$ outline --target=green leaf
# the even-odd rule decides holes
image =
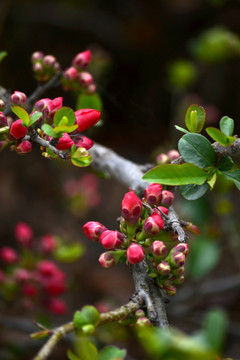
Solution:
[[[84,167],[88,166],[91,162],[92,161],[92,157],[89,154],[85,148],[79,147],[71,156],[71,161],[73,164],[74,165],[80,167]]]
[[[68,119],[66,124],[65,119],[64,120],[64,124],[62,125],[66,125],[71,126],[75,124],[76,120],[75,114],[73,110],[71,108],[67,107],[63,107],[58,110],[57,111],[54,116],[54,126],[57,127],[63,119],[64,118]]]
[[[39,119],[42,115],[42,113],[40,112],[36,112],[30,117],[29,126],[30,126],[32,125],[39,120]]]
[[[233,135],[234,127],[234,120],[228,117],[229,116],[225,116],[221,118],[220,123],[220,130],[227,136],[231,136]]]
[[[93,109],[97,110],[101,112],[103,108],[101,97],[96,93],[92,94],[83,94],[79,95],[76,106],[77,110],[86,108],[89,109]]]
[[[199,133],[202,129],[204,125],[206,116],[204,108],[200,106],[196,105],[191,105],[188,109],[186,113],[185,120],[186,125],[190,132],[197,133]]]
[[[49,156],[53,158],[57,158],[58,157],[50,148],[46,148],[46,151]]]
[[[143,179],[149,182],[175,186],[176,185],[183,185],[194,184],[201,185],[207,180],[208,174],[204,171],[198,167],[192,164],[187,163],[185,164],[168,164],[160,165],[152,169],[143,176]]]
[[[77,242],[75,243],[61,245],[55,250],[53,254],[56,260],[63,262],[73,262],[77,260],[84,254],[85,250],[84,246],[81,244]]]
[[[5,127],[1,127],[0,130],[0,134],[4,134],[9,132],[9,126],[3,126]]]
[[[229,172],[227,171],[221,171],[221,174],[227,179],[233,181],[240,191],[240,170],[236,170],[234,171]]]
[[[77,356],[76,356],[69,348],[67,351],[67,355],[69,360],[82,360]]]
[[[26,127],[28,127],[30,122],[30,118],[29,115],[26,110],[19,106],[12,106],[11,108],[12,112],[18,116],[18,118],[20,118],[23,122],[25,126],[26,124]]]
[[[193,185],[184,185],[180,186],[180,191],[183,197],[188,200],[195,200],[201,197],[206,193],[209,188],[208,184],[206,183],[202,185],[191,184]]]
[[[179,140],[178,147],[179,151],[185,162],[193,163],[201,168],[206,168],[214,165],[216,158],[215,152],[210,143],[203,135],[190,133],[182,136],[183,137]]]
[[[94,306],[86,305],[80,310],[82,311],[77,311],[75,312],[73,320],[75,328],[81,330],[82,326],[89,324],[95,325],[99,322],[100,316],[99,312],[98,311]]]
[[[211,177],[207,182],[209,185],[211,190],[212,190],[216,182],[217,178],[217,174],[215,173],[213,173]]]
[[[117,360],[124,359],[126,355],[126,350],[124,349],[121,350],[114,346],[106,346],[99,354],[99,360]]]
[[[197,279],[202,277],[209,273],[209,271],[213,269],[217,263],[220,257],[220,250],[218,244],[214,242],[211,238],[201,236],[197,238],[199,239],[193,243],[191,247],[191,252],[189,253],[188,268],[188,273],[193,279]]]
[[[237,138],[231,137],[226,136],[223,132],[216,128],[212,127],[208,127],[207,129],[206,127],[206,131],[211,138],[219,143],[224,146],[227,146],[232,145],[232,144],[236,139]]]
[[[1,51],[0,54],[0,62],[9,54],[5,51]]]
[[[58,134],[55,133],[52,127],[48,124],[43,124],[41,128],[45,134],[51,137],[58,138]]]
[[[234,163],[231,157],[224,157],[222,158],[218,161],[217,166],[218,170],[223,171],[227,171],[232,169],[234,165]]]
[[[189,133],[189,131],[177,125],[174,125],[176,129],[184,133]]]
[[[70,133],[77,129],[78,125],[66,126],[68,125],[60,125],[54,128],[53,129],[56,134],[66,133]]]
[[[217,352],[220,352],[222,349],[226,333],[227,327],[227,318],[225,312],[220,309],[213,309],[207,314],[204,320],[203,326],[204,328],[204,334],[206,338],[206,340],[209,344],[211,348]]]
[[[77,339],[78,340],[74,347],[75,347],[75,351],[76,351],[79,357],[79,359],[84,360],[98,360],[98,352],[96,346],[91,342],[87,339],[81,335],[82,336]]]

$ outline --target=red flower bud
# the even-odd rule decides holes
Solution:
[[[146,219],[144,223],[144,229],[146,233],[152,236],[157,236],[164,226],[164,222],[161,216],[153,212],[153,214]]]
[[[167,190],[164,190],[162,193],[162,204],[166,206],[170,206],[173,202],[174,198],[174,194],[171,192]]]
[[[116,263],[116,262],[112,253],[113,252],[105,252],[101,254],[99,258],[99,261],[102,266],[102,267],[106,268],[110,268],[114,266]]]
[[[24,295],[31,298],[31,297],[35,297],[37,294],[37,289],[34,285],[30,284],[24,284],[22,287],[22,291]]]
[[[59,277],[57,273],[56,275],[55,275],[51,278],[43,279],[42,282],[43,288],[46,293],[50,296],[57,296],[63,294],[66,290],[66,286],[64,280],[64,278],[60,275]]]
[[[157,164],[165,164],[169,162],[169,158],[168,157],[165,153],[162,153],[158,155],[156,159]]]
[[[162,185],[155,183],[153,183],[146,188],[144,192],[144,197],[149,204],[153,206],[154,205],[160,205],[162,198]]]
[[[32,69],[35,73],[36,77],[37,76],[41,73],[43,72],[43,65],[39,62],[37,62],[32,65]]]
[[[100,119],[100,113],[98,110],[90,109],[82,109],[75,112],[76,120],[77,125],[78,123],[78,131],[81,132],[85,131],[86,130],[90,127],[96,124]]]
[[[25,93],[18,91],[16,91],[11,95],[10,100],[11,104],[14,105],[18,105],[22,106],[26,104],[27,100],[27,97]]]
[[[128,224],[137,224],[137,223],[142,211],[142,203],[141,201],[134,191],[128,191],[130,192],[126,193],[122,201],[122,216]]]
[[[189,252],[189,249],[188,244],[184,243],[180,243],[176,245],[171,249],[171,252],[177,252],[175,251],[183,253],[186,257],[187,256]]]
[[[192,232],[193,234],[198,235],[200,234],[200,232],[199,228],[195,225],[191,224],[193,223],[188,222],[186,227],[187,229],[188,230]]]
[[[172,270],[172,274],[178,277],[184,274],[184,270],[185,270],[184,266],[181,266]]]
[[[49,67],[53,67],[56,62],[57,61],[55,57],[51,55],[47,55],[43,57],[43,63],[44,65]]]
[[[63,98],[62,97],[58,97],[54,99],[47,103],[47,105],[43,112],[44,116],[49,119],[53,119],[54,115],[58,109],[59,110],[62,106],[62,102]]]
[[[173,149],[174,150],[171,150],[167,152],[167,156],[169,157],[170,161],[172,161],[178,158],[179,156],[180,158],[180,155],[178,151]]]
[[[177,290],[175,286],[173,285],[169,286],[164,288],[166,289],[164,289],[167,294],[171,296],[177,295],[176,294]]]
[[[37,266],[38,273],[42,276],[47,277],[53,276],[59,270],[57,266],[52,261],[48,260],[43,260],[39,262]]]
[[[153,242],[151,246],[151,251],[154,256],[154,257],[161,258],[166,257],[167,255],[167,249],[165,245],[162,241],[157,240]]]
[[[123,234],[117,231],[105,230],[107,231],[102,232],[102,234],[100,236],[99,240],[103,246],[105,248],[110,250],[118,247],[123,243],[125,238],[124,238]]]
[[[19,119],[12,123],[10,130],[10,134],[16,139],[20,139],[24,137],[27,133],[27,129],[24,125],[23,127],[23,123],[21,119]]]
[[[7,119],[3,112],[1,110],[0,113],[0,127],[3,127],[8,125]],[[1,103],[1,99],[0,101]]]
[[[47,105],[51,102],[51,99],[47,98],[45,98],[38,100],[34,105],[34,109],[41,112],[46,109]]]
[[[107,230],[107,229],[105,226],[98,222],[93,221],[89,221],[91,222],[87,222],[83,227],[83,230],[86,235],[90,240],[95,241],[99,241],[100,236],[103,232]]]
[[[57,243],[56,238],[51,234],[45,234],[40,240],[39,248],[42,253],[47,254],[51,253],[56,249]]]
[[[186,259],[185,255],[181,252],[175,252],[171,254],[170,253],[169,262],[172,267],[182,267],[184,264]]]
[[[91,52],[90,50],[86,50],[86,51],[79,53],[75,56],[72,62],[72,65],[77,67],[78,68],[82,68],[87,67],[91,60]]]
[[[136,264],[140,262],[144,259],[145,253],[145,252],[142,246],[141,245],[132,243],[128,248],[127,251],[126,255],[127,257],[127,261],[131,264]]]
[[[65,70],[63,74],[64,78],[68,81],[72,81],[75,80],[76,76],[77,76],[78,72],[76,68],[72,66],[73,67],[70,67],[66,69]]]
[[[34,62],[41,60],[44,56],[44,53],[40,51],[35,51],[37,52],[32,53],[31,57],[31,61]]]
[[[6,107],[6,104],[3,99],[0,99],[0,111],[4,111],[5,107]]]
[[[33,232],[30,226],[27,224],[23,222],[18,222],[20,223],[17,223],[14,230],[14,234],[17,241],[23,246],[28,248],[31,247],[33,239]]]
[[[92,84],[93,83],[93,79],[92,75],[88,72],[87,72],[83,71],[85,72],[80,72],[77,77],[77,79],[80,85],[83,85],[81,86],[85,87]]]
[[[168,215],[169,211],[166,207],[160,206],[159,206],[152,211],[160,215],[161,216],[160,214],[161,214],[162,211],[165,215]],[[161,212],[158,211],[157,209],[161,210]]]
[[[59,150],[65,150],[71,148],[74,143],[72,139],[71,138],[68,133],[64,133],[62,137],[60,138],[58,143],[56,147]]]
[[[3,262],[7,264],[13,264],[17,262],[18,260],[18,256],[15,250],[9,247],[4,247],[0,249],[0,257]]]
[[[20,154],[22,154],[29,153],[32,149],[32,145],[29,141],[25,140],[23,141],[16,147],[16,151]]]
[[[169,266],[168,262],[164,261],[160,263],[159,263],[157,267],[157,271],[162,275],[168,275],[170,273],[171,269],[170,264]]]
[[[94,144],[94,142],[90,139],[85,136],[82,135],[74,139],[74,142],[77,148],[79,147],[83,147],[87,150],[91,148]]]
[[[65,302],[60,299],[56,298],[52,298],[52,299],[47,300],[44,304],[47,309],[52,313],[58,315],[62,315],[66,313],[67,311],[67,307],[65,303]]]

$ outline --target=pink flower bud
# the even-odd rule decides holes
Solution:
[[[124,238],[123,234],[117,231],[116,231],[107,230],[101,233],[99,240],[101,244],[102,244],[104,248],[108,249],[108,250],[117,248],[118,247],[123,243],[125,238]]]
[[[68,133],[64,133],[62,137],[60,138],[57,146],[55,147],[59,150],[65,150],[71,148],[74,143],[72,139],[71,138]]]
[[[47,309],[52,313],[56,315],[62,315],[66,313],[67,311],[67,307],[64,301],[60,299],[56,298],[51,298],[53,299],[46,300],[44,304]]]
[[[53,119],[54,115],[58,109],[59,110],[62,106],[62,102],[63,98],[62,97],[58,97],[54,99],[47,103],[47,105],[43,112],[44,116],[49,119]]]
[[[8,125],[6,116],[4,114],[1,110],[0,113],[0,127],[3,127]]]
[[[45,234],[40,240],[39,247],[41,252],[45,254],[49,254],[53,252],[56,248],[57,246],[57,242],[55,237],[51,234]]]
[[[147,317],[143,316],[141,318],[140,316],[136,322],[136,326],[140,328],[148,327],[151,326],[151,322]]]
[[[122,216],[125,220],[127,224],[137,224],[137,223],[142,211],[142,203],[141,201],[134,191],[133,192],[132,190],[125,194],[125,195],[122,201]]]
[[[5,107],[6,107],[6,104],[3,99],[0,99],[0,111],[4,111]]]
[[[144,197],[149,204],[153,206],[154,205],[160,205],[162,198],[162,186],[160,185],[161,184],[153,183],[146,188],[144,192]]]
[[[146,233],[152,236],[157,236],[164,226],[164,222],[161,216],[155,213],[154,213],[146,219],[144,223],[144,229]]]
[[[79,53],[75,56],[72,62],[72,65],[77,67],[78,68],[82,68],[87,67],[91,60],[91,52],[90,50],[86,50],[86,51]]]
[[[76,120],[77,125],[78,123],[78,131],[81,132],[85,131],[86,130],[90,127],[96,124],[100,119],[100,113],[98,110],[90,109],[82,109],[75,112]]]
[[[79,147],[83,147],[87,150],[91,148],[94,144],[94,142],[90,139],[85,136],[82,135],[74,139],[74,142],[77,148]]]
[[[51,102],[51,99],[47,98],[44,98],[39,100],[34,104],[34,108],[36,111],[40,111],[41,112],[46,109],[47,105]]]
[[[52,296],[57,296],[63,294],[66,290],[66,286],[64,280],[65,279],[60,276],[56,275],[55,274],[52,278],[44,279],[42,281],[43,288],[47,295]]]
[[[154,257],[159,258],[163,258],[167,256],[167,249],[165,245],[162,241],[157,240],[153,242],[151,246],[151,251],[154,256]]]
[[[47,55],[43,57],[43,63],[44,65],[49,67],[53,67],[56,62],[57,61],[55,57],[51,55]]]
[[[169,162],[169,158],[168,157],[165,153],[162,153],[158,155],[156,159],[157,164],[165,164]]]
[[[181,252],[175,252],[171,254],[170,253],[169,262],[172,267],[182,267],[184,264],[186,259],[185,255]]]
[[[88,94],[92,94],[96,92],[96,85],[94,84],[89,84],[86,89],[86,90]]]
[[[11,95],[10,100],[11,104],[14,105],[18,105],[22,106],[26,104],[27,100],[27,97],[25,93],[18,91],[16,91]]]
[[[171,296],[177,295],[176,294],[177,290],[175,286],[173,285],[169,286],[164,288],[166,289],[164,289],[167,294]]]
[[[16,151],[20,154],[22,154],[29,153],[32,149],[32,145],[29,141],[25,140],[23,141],[16,147]]]
[[[81,86],[85,87],[92,84],[93,83],[93,79],[92,75],[88,72],[87,72],[83,71],[85,72],[80,72],[77,77],[77,79],[80,85],[83,85]]]
[[[135,312],[134,316],[135,314],[135,317],[140,318],[140,317],[144,317],[145,316],[145,312],[141,309],[139,309]]]
[[[41,60],[44,56],[44,53],[40,51],[35,51],[37,52],[32,53],[31,57],[31,61],[34,62]]]
[[[19,243],[23,246],[28,248],[31,247],[33,239],[33,232],[30,226],[27,224],[23,222],[18,222],[15,227],[14,231],[14,235],[18,243]]]
[[[42,276],[47,277],[53,276],[58,270],[57,266],[52,261],[48,260],[43,260],[39,262],[37,266],[38,273]]]
[[[178,277],[184,274],[185,269],[184,266],[180,266],[180,267],[173,269],[172,270],[172,274],[176,276],[177,277]]]
[[[174,150],[171,150],[167,152],[167,156],[169,157],[170,161],[172,161],[178,158],[179,156],[180,158],[180,155],[178,151],[173,149]]]
[[[89,221],[91,222],[87,222],[83,227],[83,230],[85,234],[90,240],[95,241],[99,241],[100,236],[103,232],[107,230],[107,229],[105,226],[98,222],[93,221]]]
[[[60,71],[61,69],[61,65],[57,62],[56,61],[53,67],[56,72]]]
[[[188,222],[186,227],[187,229],[188,230],[192,232],[193,234],[198,235],[200,234],[200,232],[199,228],[195,225],[191,224],[193,223]]]
[[[145,253],[145,252],[142,246],[141,245],[132,243],[128,248],[127,251],[126,255],[127,257],[127,261],[131,264],[136,264],[140,262],[144,259]]]
[[[177,252],[175,251],[183,253],[186,257],[187,256],[189,252],[189,249],[188,244],[184,243],[180,243],[176,245],[172,248],[171,252]]]
[[[12,136],[16,139],[20,139],[24,137],[27,133],[27,129],[24,125],[23,127],[23,123],[21,119],[19,119],[14,122],[13,122],[11,126],[10,131],[11,136]]]
[[[64,78],[69,81],[73,81],[76,77],[78,73],[77,69],[76,68],[72,66],[73,67],[70,67],[66,69],[65,70],[63,74]]]
[[[116,263],[113,255],[112,252],[105,252],[101,254],[99,258],[99,261],[102,266],[102,267],[106,268],[110,268],[114,266]]]
[[[169,266],[168,262],[164,261],[160,263],[159,263],[157,267],[157,271],[162,275],[168,275],[170,273],[171,269],[170,264]]]
[[[38,76],[40,76],[38,75],[42,73],[44,69],[42,64],[39,62],[37,62],[32,65],[32,69],[37,77]]]
[[[14,278],[18,281],[27,281],[31,279],[31,275],[30,271],[27,270],[22,268],[19,268],[15,270],[14,274]]]
[[[171,192],[167,190],[164,190],[162,193],[162,204],[166,206],[171,206],[171,205],[173,202],[174,198],[174,194]]]
[[[158,206],[156,210],[156,208],[152,211],[160,215],[160,213],[157,209],[161,210],[161,212],[162,212],[166,215],[168,215],[169,211],[166,207],[160,206]]]
[[[13,264],[17,262],[18,260],[18,256],[15,250],[9,247],[4,247],[0,249],[0,257],[3,262],[7,264]]]
[[[31,298],[36,296],[37,294],[37,289],[34,285],[30,284],[24,284],[22,287],[22,291],[24,295]]]

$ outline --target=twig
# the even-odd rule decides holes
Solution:
[[[170,230],[172,229],[177,235],[178,233],[178,241],[181,242],[186,242],[188,241],[188,237],[187,235],[182,228],[183,224],[187,224],[182,220],[180,220],[177,214],[172,206],[170,206],[168,215],[168,219],[165,220],[165,227],[169,229]]]

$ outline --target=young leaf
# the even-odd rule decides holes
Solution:
[[[114,346],[106,346],[99,354],[99,360],[116,360],[116,359],[120,360],[125,358],[126,354],[126,350],[124,349],[122,349],[122,350]]]
[[[87,108],[88,109],[93,109],[97,110],[101,112],[103,108],[101,97],[100,98],[99,94],[95,93],[96,94],[83,94],[79,95],[77,102],[76,108],[79,109]]]
[[[179,140],[178,147],[179,151],[181,155],[186,162],[192,163],[202,168],[206,168],[214,165],[216,158],[215,152],[210,143],[205,137],[199,134],[193,134],[189,133],[182,136],[183,137]]]
[[[59,246],[54,252],[53,254],[55,259],[62,262],[73,262],[79,259],[83,254],[85,250],[84,246],[78,242],[79,243],[75,242],[76,243],[67,244]]]
[[[174,125],[176,129],[184,133],[189,133],[189,131],[177,125]]]
[[[68,125],[60,125],[54,128],[53,129],[56,134],[66,133],[70,133],[77,129],[78,125],[66,126]]]
[[[58,138],[58,136],[54,131],[52,127],[48,124],[43,124],[41,128],[45,134],[51,137]]]
[[[203,107],[196,105],[191,105],[188,109],[186,113],[185,120],[186,125],[190,132],[199,133],[202,129],[204,125],[206,114],[205,116],[205,111]]]
[[[229,116],[224,116],[220,121],[220,130],[227,136],[231,136],[233,135],[234,127],[234,120],[228,117]]]
[[[201,197],[206,193],[209,188],[208,184],[206,183],[202,185],[191,184],[193,185],[184,185],[180,186],[180,191],[183,197],[188,200],[195,200]]]
[[[64,117],[67,118],[67,124],[64,124],[70,126],[71,126],[75,124],[76,120],[75,114],[73,110],[71,108],[67,107],[63,107],[58,110],[57,111],[54,116],[54,126],[57,127],[63,119]]]
[[[23,122],[25,126],[26,124],[26,127],[28,127],[30,122],[30,118],[29,115],[26,110],[19,106],[12,106],[11,108],[12,112],[18,116],[18,118],[20,118]]]
[[[233,181],[240,191],[240,170],[236,170],[234,171],[230,171],[232,172],[226,171],[221,171],[221,173],[226,179],[231,180]]]
[[[42,113],[40,112],[36,112],[32,115],[31,115],[30,119],[29,126],[33,125],[35,122],[39,120],[39,119],[42,115]]]
[[[143,179],[149,182],[175,186],[176,185],[181,185],[194,184],[201,185],[207,180],[208,174],[204,171],[198,167],[192,164],[187,163],[185,164],[168,164],[160,165],[152,169],[143,176]]]
[[[212,176],[207,182],[209,185],[211,190],[212,190],[216,182],[217,178],[217,174],[215,173],[214,172]]]
[[[217,166],[218,170],[223,171],[228,171],[232,169],[234,165],[234,163],[231,157],[224,157],[222,158],[218,161]]]
[[[69,360],[82,360],[77,356],[76,356],[69,348],[67,351],[67,355]]]
[[[230,137],[226,136],[223,132],[216,128],[212,127],[208,127],[207,129],[206,127],[206,131],[211,138],[219,143],[224,146],[232,145],[232,143],[236,140],[234,137]]]
[[[74,165],[80,167],[84,167],[88,166],[91,162],[92,161],[92,157],[89,154],[85,148],[81,148],[80,146],[71,156],[71,161],[73,164]]]

